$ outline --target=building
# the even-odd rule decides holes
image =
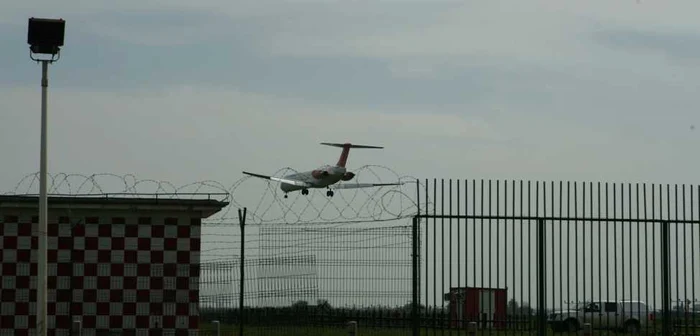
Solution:
[[[117,334],[122,335],[147,335],[149,330],[161,330],[171,335],[189,335],[198,330],[199,270],[201,238],[201,220],[221,210],[229,203],[207,199],[167,199],[149,198],[77,197],[48,197],[48,257],[47,261],[48,289],[48,328],[51,335],[69,335],[72,321],[81,320],[83,335]],[[36,324],[36,300],[38,201],[36,196],[0,196],[0,274],[2,283],[0,289],[0,335],[32,335]]]
[[[504,328],[506,325],[507,303],[507,289],[495,288],[458,287],[456,288],[451,288],[449,293],[445,294],[445,301],[449,301],[450,326],[456,328],[466,328],[470,322],[477,322],[477,327],[481,329],[490,328]]]

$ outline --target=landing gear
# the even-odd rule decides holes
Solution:
[[[329,189],[326,193],[326,194],[328,197],[332,197],[334,196],[334,192],[333,191]],[[309,194],[309,190],[305,188],[301,190],[301,194],[303,195],[307,195]],[[284,195],[285,200],[287,197],[288,199],[288,195],[286,192]]]

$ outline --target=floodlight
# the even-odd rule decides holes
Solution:
[[[33,18],[29,18],[28,27],[28,33],[27,42],[30,46],[30,52],[37,54],[41,54],[52,55],[52,59],[60,53],[60,47],[64,45],[65,20],[61,19]]]

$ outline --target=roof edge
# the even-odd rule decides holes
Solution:
[[[111,197],[107,195],[96,195],[92,197],[82,196],[47,196],[49,209],[60,209],[64,208],[77,209],[105,209],[109,208],[115,210],[168,211],[202,211],[202,218],[206,218],[218,212],[225,207],[229,205],[229,202],[212,199],[191,199],[146,197]],[[0,195],[0,208],[38,208],[39,197],[32,195]]]

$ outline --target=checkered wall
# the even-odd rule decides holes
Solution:
[[[68,335],[72,320],[82,320],[83,335],[94,335],[104,331],[115,331],[123,335],[147,335],[149,330],[161,329],[169,334],[180,335],[196,334],[198,327],[199,264],[201,219],[188,217],[155,219],[148,217],[91,217],[73,218],[62,217],[48,224],[48,326],[50,335]],[[35,250],[38,246],[36,217],[25,221],[15,216],[4,216],[0,226],[0,274],[1,278],[0,301],[0,335],[31,335],[36,322],[36,292],[37,258]]]

